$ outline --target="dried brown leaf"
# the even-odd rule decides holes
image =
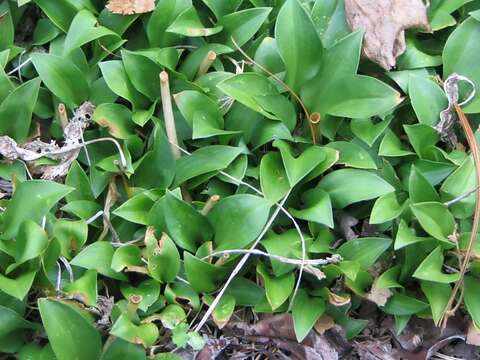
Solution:
[[[406,50],[405,35],[405,30],[411,28],[421,28],[428,31],[430,27],[428,22],[426,6],[422,0],[345,0],[345,8],[347,23],[352,31],[356,31],[361,29],[365,30],[363,46],[363,52],[369,59],[378,64],[385,69],[389,70],[396,65],[396,58],[400,56]]]
[[[317,321],[314,326],[315,330],[321,335],[322,335],[328,330],[334,327],[335,323],[333,319],[329,316],[325,314],[323,314]]]
[[[155,7],[155,0],[109,0],[108,5],[107,3],[106,8],[112,12],[112,13],[124,15],[139,14],[153,11]]]
[[[375,281],[369,293],[367,294],[366,299],[367,299],[373,302],[379,306],[384,306],[392,295],[393,293],[388,289],[379,287]]]
[[[466,343],[470,345],[480,346],[480,331],[475,327],[473,323],[470,323],[466,337]]]

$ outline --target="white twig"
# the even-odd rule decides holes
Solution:
[[[471,195],[476,192],[479,187],[478,186],[473,189],[463,194],[462,194],[455,198],[446,202],[444,202],[444,206],[445,205],[448,207],[454,204],[463,200]]]
[[[42,220],[41,226],[44,231],[46,226],[46,221],[47,219],[45,215],[44,217],[43,215]]]
[[[241,270],[247,261],[250,256],[250,253],[246,253],[239,262],[234,269],[220,291],[217,295],[204,315],[200,321],[195,328],[195,331],[199,331],[203,326],[209,318],[217,306],[228,287],[235,277]],[[280,205],[274,212],[250,248],[250,250],[256,249],[255,248],[266,233],[268,231],[278,215],[281,209]],[[282,200],[280,204],[282,207],[290,194],[289,190]]]
[[[83,131],[80,136],[81,136],[82,144],[84,145],[83,147],[86,157],[89,168],[91,168],[91,161],[87,147],[85,144],[84,136]]]
[[[305,265],[316,266],[323,265],[340,262],[342,260],[341,256],[336,254],[330,257],[322,259],[308,259],[304,260],[300,259],[288,258],[283,256],[272,254],[267,253],[263,251],[256,249],[252,249],[248,250],[244,249],[234,249],[230,250],[226,250],[222,251],[214,252],[202,258],[204,260],[213,257],[217,257],[228,254],[249,254],[267,257],[273,259],[277,260],[283,263],[295,265]]]
[[[88,225],[90,224],[103,215],[103,210],[101,210],[99,211],[91,217],[90,218],[86,220],[86,224]]]
[[[29,58],[15,68],[6,74],[9,76],[20,70],[26,65],[31,62],[31,58]]]
[[[62,272],[60,263],[57,261],[56,260],[57,268],[56,286],[56,288],[55,286],[57,293],[60,292],[61,282],[61,280]]]
[[[70,264],[65,257],[61,256],[60,255],[59,259],[63,264],[69,275],[69,279],[71,283],[74,282],[73,270],[72,269]]]

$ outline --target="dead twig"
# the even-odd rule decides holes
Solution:
[[[166,131],[169,142],[172,144],[172,153],[175,159],[180,158],[181,154],[178,148],[178,141],[176,131],[176,127],[172,107],[169,79],[168,73],[163,70],[160,74],[160,79],[161,95],[163,111],[164,118]]]

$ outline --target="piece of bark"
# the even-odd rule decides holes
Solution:
[[[107,9],[113,13],[118,14],[125,15],[138,14],[150,12],[154,10],[155,6],[155,0],[110,0],[106,6]]]
[[[345,0],[345,10],[347,23],[352,31],[365,30],[363,45],[363,52],[365,56],[388,71],[396,65],[396,59],[406,50],[405,35],[405,30],[411,28],[419,28],[426,31],[430,31],[427,14],[427,8],[422,0]]]

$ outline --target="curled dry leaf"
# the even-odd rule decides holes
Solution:
[[[144,13],[153,11],[155,7],[155,0],[110,0],[106,6],[107,9],[116,14],[127,15]]]
[[[18,145],[17,142],[8,136],[0,136],[0,154],[6,159],[11,161],[19,159],[26,162],[33,173],[40,174],[42,179],[52,180],[66,175],[72,163],[77,157],[80,151],[84,131],[88,126],[95,107],[89,102],[84,102],[75,112],[73,117],[65,128],[63,145],[61,147],[53,141],[47,143],[37,139],[22,145]],[[58,161],[58,164],[52,165],[43,165],[37,166],[33,162],[43,157]]]
[[[387,288],[382,288],[378,286],[376,282],[375,282],[372,287],[369,293],[367,294],[366,299],[367,299],[373,302],[379,306],[384,306],[392,295],[393,293]]]
[[[329,316],[325,314],[323,314],[317,321],[314,326],[315,330],[321,335],[322,335],[328,330],[334,327],[335,323],[333,319]]]
[[[428,22],[426,7],[422,0],[345,0],[345,8],[347,23],[352,31],[361,30],[365,30],[363,49],[364,54],[371,60],[387,70],[395,66],[396,60],[406,49],[405,36],[405,30],[411,28],[420,28],[427,31],[431,29]]]
[[[343,306],[350,303],[351,301],[351,296],[348,294],[344,294],[340,295],[329,291],[328,295],[329,301],[329,303],[335,306]]]

